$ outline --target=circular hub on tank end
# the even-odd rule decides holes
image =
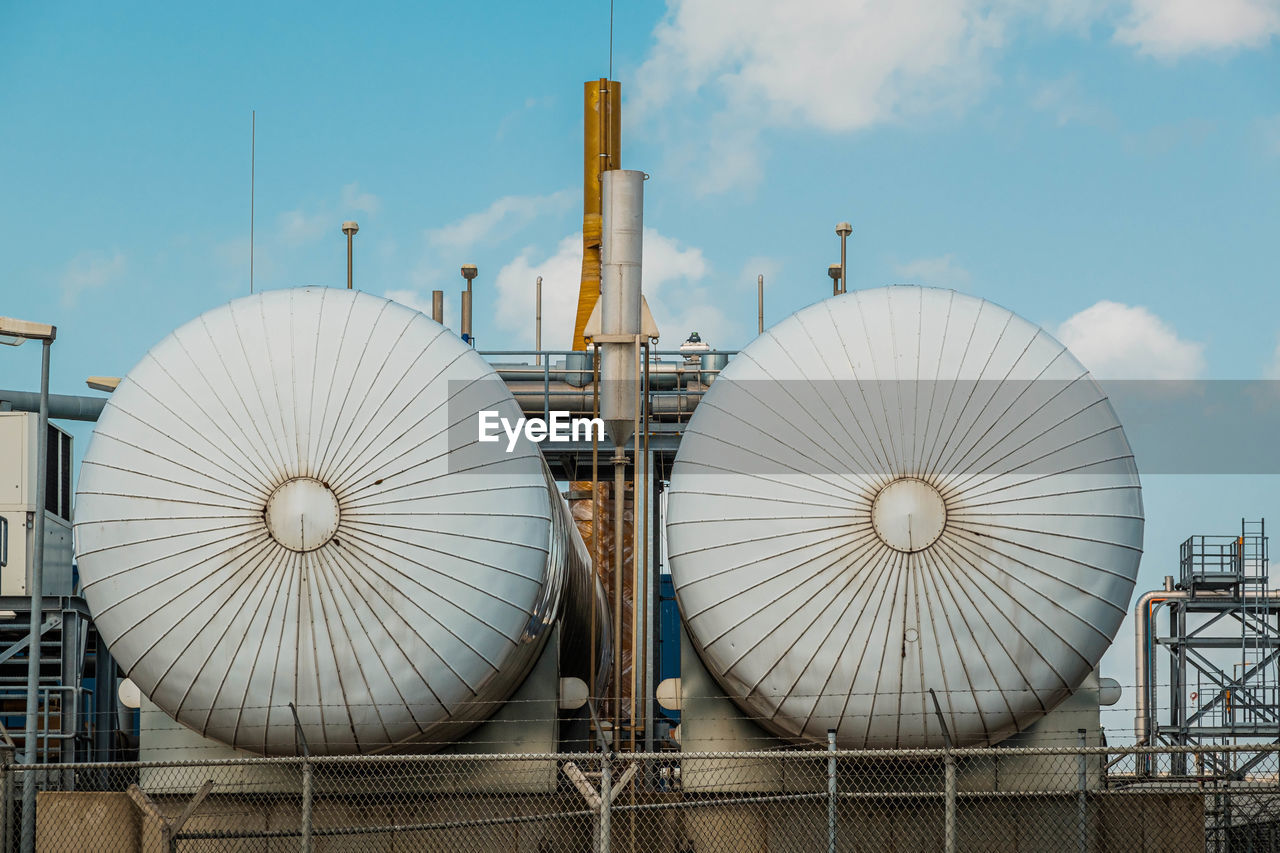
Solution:
[[[880,490],[872,503],[871,518],[875,532],[886,545],[900,552],[913,553],[927,548],[939,538],[945,527],[947,515],[945,502],[938,490],[924,480],[903,477],[893,481]]]
[[[333,491],[317,479],[300,477],[287,481],[274,490],[268,499],[265,510],[265,522],[272,537],[284,547],[296,552],[303,553],[317,549],[331,540],[337,531],[340,519],[339,503]]]

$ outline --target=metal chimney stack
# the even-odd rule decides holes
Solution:
[[[642,328],[642,249],[644,172],[633,170],[609,170],[602,174],[603,241],[600,310],[601,395],[600,412],[614,447],[622,448],[633,437],[638,411],[637,395],[640,372],[637,340]]]

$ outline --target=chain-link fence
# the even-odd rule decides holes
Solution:
[[[384,756],[25,766],[8,764],[3,767],[4,850],[75,851],[333,851],[337,850],[658,851],[1280,851],[1280,745],[1222,748],[1100,748],[831,751],[805,750],[723,753],[460,755]],[[35,782],[34,809],[23,810],[23,789]]]

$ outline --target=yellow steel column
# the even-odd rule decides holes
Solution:
[[[600,176],[603,171],[620,168],[620,141],[621,133],[620,82],[601,79],[584,83],[584,111],[583,258],[580,289],[572,347],[576,350],[586,350],[583,333],[591,312],[599,298],[601,269],[602,195]]]

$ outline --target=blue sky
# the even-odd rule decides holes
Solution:
[[[765,273],[770,323],[830,291],[825,266],[839,259],[834,223],[851,220],[851,287],[907,282],[953,287],[992,299],[1057,333],[1100,376],[1245,378],[1280,375],[1280,5],[1274,0],[1132,0],[817,2],[674,0],[669,4],[617,1],[613,66],[624,92],[623,166],[648,171],[646,285],[666,343],[675,346],[695,327],[718,347],[741,347],[754,334],[756,273]],[[531,345],[533,276],[547,279],[547,346],[568,346],[567,311],[577,294],[582,82],[608,73],[608,4],[221,4],[201,10],[183,4],[69,3],[0,6],[0,155],[5,203],[0,209],[0,313],[58,324],[53,390],[80,394],[88,374],[120,375],[173,327],[248,290],[250,110],[257,110],[256,281],[260,288],[345,282],[343,219],[358,218],[356,286],[422,305],[436,286],[447,290],[454,323],[461,262],[479,265],[476,335],[482,348]],[[1274,477],[1148,477],[1148,542],[1140,588],[1173,570],[1177,542],[1193,532],[1231,532],[1242,515],[1280,517]],[[0,354],[0,387],[34,388],[39,352],[32,346]],[[1113,674],[1129,683],[1127,647]]]

